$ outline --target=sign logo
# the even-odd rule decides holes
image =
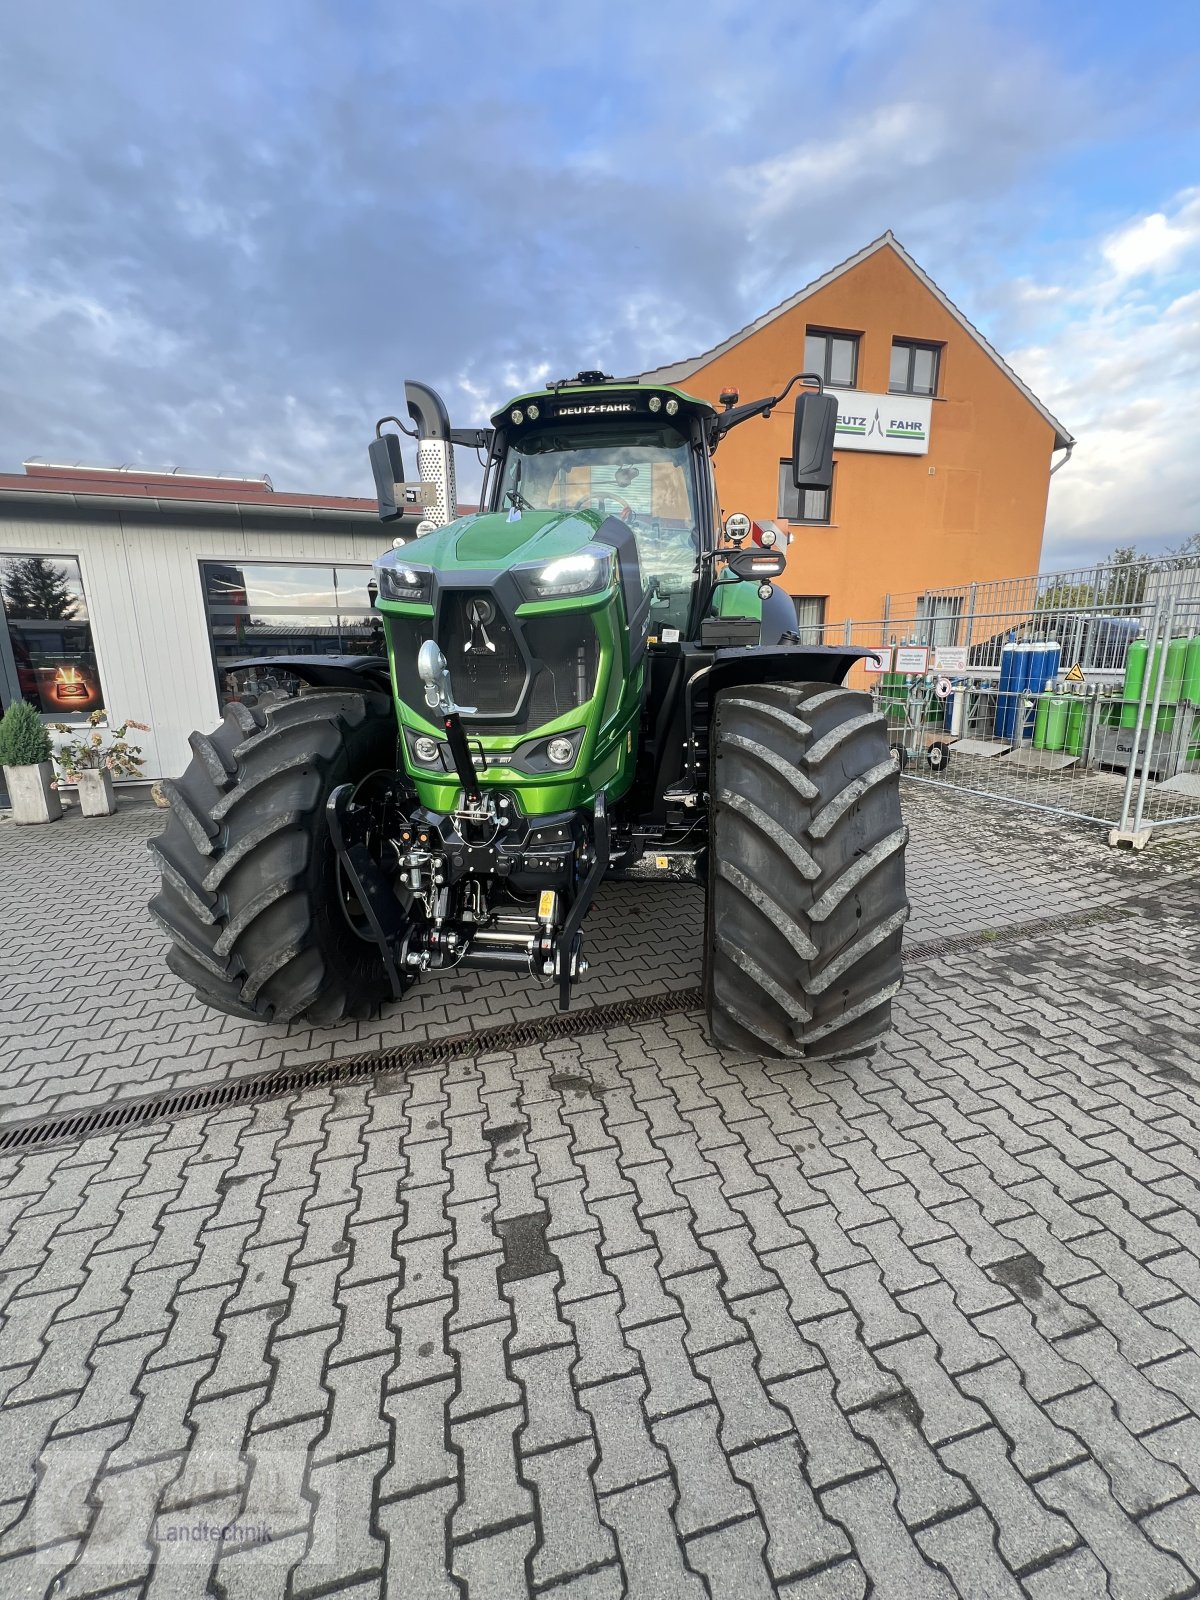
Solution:
[[[903,395],[881,394],[837,390],[838,414],[835,432],[836,448],[899,454],[927,454],[932,406],[931,398]]]
[[[633,402],[617,402],[613,401],[574,405],[564,405],[557,408],[556,414],[560,417],[569,417],[619,413],[632,413],[635,409]]]

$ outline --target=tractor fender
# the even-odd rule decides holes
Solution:
[[[744,684],[814,682],[841,684],[856,661],[874,652],[852,646],[763,645],[758,647],[717,649],[710,665],[693,675],[687,684],[689,705],[709,701],[721,689]]]
[[[712,662],[688,678],[685,693],[685,739],[691,747],[696,726],[697,706],[704,708],[704,723],[710,719],[712,702],[717,692],[730,687],[753,684],[821,682],[839,686],[855,662],[874,652],[851,646],[764,645],[756,647],[716,649]]]

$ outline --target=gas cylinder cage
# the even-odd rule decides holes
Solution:
[[[852,686],[868,689],[887,719],[891,746],[906,780],[988,797],[1103,826],[1111,843],[1142,848],[1158,830],[1200,822],[1200,556],[1135,559],[1073,571],[958,586],[887,598],[881,619],[801,626],[804,642],[853,644],[874,651],[851,674]]]

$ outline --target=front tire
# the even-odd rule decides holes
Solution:
[[[887,741],[885,718],[873,712],[869,696],[826,683],[751,685],[723,690],[715,699],[711,741],[710,864],[706,928],[705,992],[709,1029],[716,1043],[768,1056],[820,1058],[865,1054],[890,1025],[890,1001],[901,985],[901,937],[909,912],[903,873],[907,830],[901,822],[898,770]]]
[[[230,703],[220,727],[211,735],[191,734],[193,757],[181,779],[162,784],[172,813],[163,832],[149,844],[159,861],[162,884],[149,909],[172,938],[166,965],[191,985],[203,1005],[264,1023],[302,1017],[320,1025],[369,1016],[391,991],[377,945],[353,926],[326,818],[326,800],[336,785],[360,782],[374,771],[395,769],[396,731],[391,703],[382,695],[336,691],[309,694],[257,706]]]

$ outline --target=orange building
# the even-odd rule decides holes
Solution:
[[[1074,446],[1072,437],[889,232],[709,352],[644,375],[647,381],[670,382],[717,403],[722,390],[737,389],[743,401],[780,391],[796,371],[817,372],[840,400],[832,493],[795,491],[786,472],[794,413],[790,397],[768,420],[748,422],[722,441],[716,463],[723,509],[776,520],[793,533],[784,585],[795,597],[801,625],[882,618],[888,596],[919,597],[918,611],[937,616],[938,591],[973,582],[1038,571],[1053,456]]]

